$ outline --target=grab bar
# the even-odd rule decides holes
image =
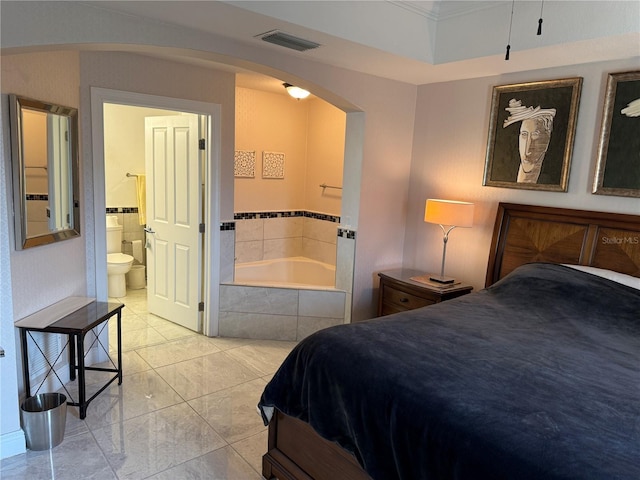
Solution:
[[[328,188],[337,189],[342,189],[342,187],[340,186],[334,186],[328,185],[324,183],[322,184],[319,185],[319,186],[324,189]]]

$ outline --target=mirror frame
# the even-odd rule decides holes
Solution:
[[[76,108],[62,106],[11,94],[9,95],[10,107],[11,148],[13,183],[15,245],[17,250],[48,244],[80,236],[79,187],[78,125],[78,112]],[[73,228],[55,231],[35,236],[27,237],[26,180],[22,141],[22,119],[21,112],[23,107],[47,113],[52,113],[69,118],[71,180],[71,195],[73,206]]]

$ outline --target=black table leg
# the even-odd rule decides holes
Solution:
[[[75,354],[76,356],[74,339],[72,334],[68,334],[69,356],[70,380],[72,381],[76,379],[76,363]]]
[[[79,404],[80,419],[84,419],[86,416],[86,407],[87,409],[86,400],[85,377],[84,354],[84,334],[76,334],[77,342],[77,368],[78,372]]]
[[[117,317],[117,345],[118,353],[117,351],[118,357],[118,385],[122,385],[122,357],[121,334],[121,310],[118,310]]]
[[[20,328],[20,333],[22,348],[22,352],[23,374],[24,386],[27,397],[31,396],[30,391],[29,366],[27,344],[27,330],[23,328]]]

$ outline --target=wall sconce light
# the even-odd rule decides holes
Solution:
[[[298,100],[303,99],[309,96],[310,92],[299,87],[294,86],[288,83],[283,83],[284,88],[286,89],[290,96]]]
[[[474,203],[456,201],[435,199],[427,199],[425,207],[425,211],[424,222],[438,224],[441,228],[443,232],[443,249],[441,269],[440,275],[432,274],[429,279],[440,284],[449,284],[454,283],[455,279],[450,277],[445,277],[444,272],[446,249],[449,234],[455,227],[471,227],[473,223]]]

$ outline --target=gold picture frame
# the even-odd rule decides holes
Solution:
[[[634,197],[640,197],[640,71],[613,73],[608,75],[604,102],[602,123],[598,148],[596,168],[592,192],[595,194]]]
[[[566,192],[567,188],[583,77],[572,78],[497,86],[493,87],[483,186]]]

